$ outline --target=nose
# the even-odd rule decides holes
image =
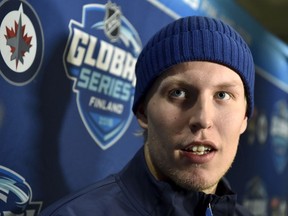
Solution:
[[[208,129],[212,127],[213,125],[213,121],[212,116],[213,118],[213,112],[214,112],[212,103],[209,99],[202,97],[198,97],[197,99],[191,108],[190,114],[190,118],[189,125],[192,132],[196,132],[203,129]]]

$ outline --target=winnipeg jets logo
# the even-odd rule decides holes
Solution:
[[[12,1],[3,1],[0,7],[0,49],[0,72],[4,79],[15,85],[24,85],[30,82],[36,75],[41,67],[44,50],[43,32],[38,18],[32,7],[25,1],[16,0]]]
[[[21,13],[19,19],[18,24],[16,21],[15,23],[14,30],[13,28],[9,29],[7,26],[6,29],[7,34],[5,35],[7,42],[6,44],[11,47],[11,56],[10,60],[13,61],[14,59],[16,64],[16,68],[17,70],[19,60],[23,65],[24,63],[23,57],[24,57],[26,52],[30,53],[29,52],[31,46],[31,41],[32,37],[28,37],[26,33],[24,36],[26,25],[22,25],[22,22]]]

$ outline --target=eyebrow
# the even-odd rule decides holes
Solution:
[[[214,84],[212,82],[212,86],[216,87],[229,88],[234,87],[232,88],[241,87],[243,86],[244,89],[244,85],[243,82],[239,83],[240,82],[232,80],[230,81],[226,81]],[[193,87],[193,83],[189,82],[185,80],[178,79],[174,77],[172,77],[168,80],[166,79],[162,79],[162,82],[166,83],[167,82],[174,82],[175,84],[184,85],[190,85],[188,86],[192,85]]]
[[[242,87],[242,85],[244,89],[244,84],[243,83],[239,84],[239,83],[235,81],[236,82],[231,81],[230,83],[230,81],[228,82],[221,83],[214,85],[218,87],[229,88],[234,87],[232,88],[237,87]]]

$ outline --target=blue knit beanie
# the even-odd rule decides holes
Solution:
[[[249,118],[252,116],[254,104],[254,86],[255,72],[252,54],[248,46],[239,34],[228,25],[219,20],[213,18],[197,16],[192,16],[179,19],[167,25],[154,35],[148,42],[140,54],[136,64],[136,77],[137,79],[134,98],[133,111],[135,114],[138,106],[157,77],[161,75],[167,69],[172,66],[183,62],[194,61],[205,61],[214,62],[228,67],[238,73],[242,80],[244,85],[247,101],[247,115]]]

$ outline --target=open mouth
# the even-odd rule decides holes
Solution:
[[[204,155],[209,153],[213,151],[213,148],[209,146],[201,145],[193,145],[195,146],[190,146],[182,150],[189,152],[190,152],[196,155]]]

